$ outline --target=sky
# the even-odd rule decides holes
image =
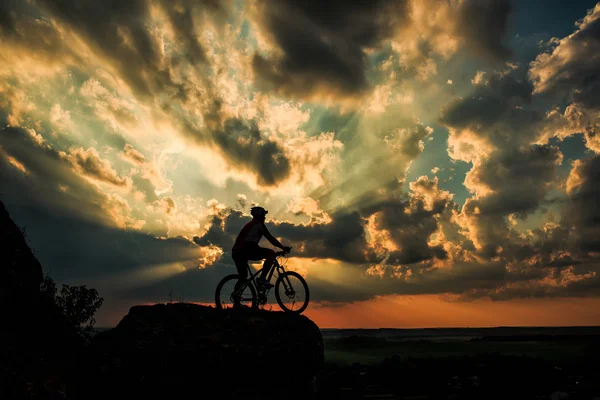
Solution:
[[[218,280],[236,271],[229,251],[253,204],[268,208],[267,227],[283,244],[293,246],[285,267],[302,273],[310,286],[311,302],[305,314],[323,328],[432,327],[521,325],[600,325],[600,4],[595,1],[478,0],[266,1],[107,0],[4,0],[0,5],[0,196],[16,223],[24,227],[32,249],[49,275],[59,283],[94,287],[105,300],[97,316],[97,326],[115,326],[133,305],[179,300],[211,304]]]

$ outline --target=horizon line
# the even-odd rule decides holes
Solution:
[[[438,329],[498,329],[506,328],[517,329],[533,329],[542,328],[546,329],[557,328],[600,328],[600,325],[538,325],[499,325],[497,326],[465,326],[463,327],[459,326],[437,327],[409,327],[405,328],[399,327],[390,327],[368,328],[345,328],[327,327],[323,328],[319,327],[319,330],[422,330],[427,329],[431,330]],[[113,326],[99,326],[93,328],[95,329],[111,329],[116,328],[117,325]]]

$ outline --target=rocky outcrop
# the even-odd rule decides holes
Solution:
[[[322,366],[324,358],[322,337],[319,328],[307,317],[287,313],[245,309],[239,310],[219,310],[206,306],[176,303],[133,307],[116,328],[99,334],[94,338],[85,357],[89,362],[79,367],[82,373],[77,397],[89,399],[126,398],[186,398],[190,396],[203,399],[259,398],[264,399],[310,399],[314,394],[314,377]]]
[[[39,294],[40,285],[43,278],[41,265],[30,249],[21,230],[14,222],[11,218],[3,203],[0,203],[0,304],[6,306],[31,302],[36,301]]]

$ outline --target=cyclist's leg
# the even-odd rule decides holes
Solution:
[[[265,260],[263,264],[262,270],[260,274],[260,278],[265,280],[272,266],[275,259],[275,252],[270,249],[261,247],[257,245],[253,245],[252,247],[248,247],[247,252],[247,260]]]
[[[235,287],[235,291],[239,291],[243,283],[247,280],[247,276],[248,268],[246,256],[243,252],[239,252],[241,253],[234,254],[233,257],[238,274],[240,278],[236,283]],[[239,299],[236,298],[235,305],[239,305]]]
[[[248,268],[247,259],[244,257],[237,257],[235,258],[234,259],[235,265],[241,282],[245,281],[247,278]]]
[[[261,274],[261,278],[266,280],[269,272],[271,269],[273,265],[273,263],[275,259],[275,252],[271,249],[259,247],[259,251],[262,260],[264,258],[263,268]]]

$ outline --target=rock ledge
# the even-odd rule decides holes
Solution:
[[[114,329],[98,334],[89,346],[86,358],[90,364],[82,366],[80,397],[99,399],[127,396],[159,398],[188,395],[194,395],[203,398],[277,398],[311,398],[314,391],[314,378],[323,365],[324,357],[322,337],[318,326],[305,316],[260,310],[218,310],[212,307],[182,303],[132,307],[129,312]]]

